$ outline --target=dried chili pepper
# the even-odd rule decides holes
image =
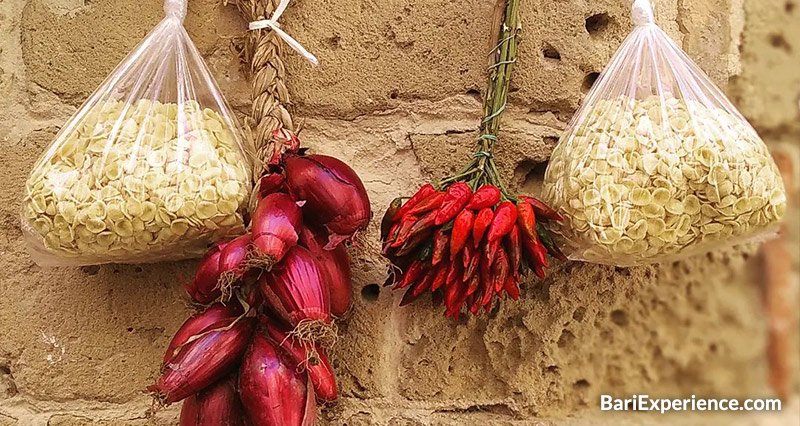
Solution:
[[[436,209],[440,207],[445,197],[445,193],[441,192],[436,192],[422,200],[411,209],[407,214],[410,215],[417,215],[431,211]]]
[[[504,284],[504,289],[509,296],[514,300],[518,300],[520,292],[519,288],[518,283],[512,276],[508,276]]]
[[[553,240],[549,233],[544,228],[537,224],[537,233],[539,240],[545,247],[547,251],[550,255],[563,262],[569,261],[568,260],[567,256],[564,254]]]
[[[462,211],[472,196],[472,190],[465,182],[456,182],[447,188],[444,199],[438,211],[435,222],[436,226],[441,225],[449,221]]]
[[[447,276],[450,269],[454,266],[451,264],[442,264],[438,266],[437,272],[431,285],[431,291],[435,291],[439,289],[443,285],[446,283]]]
[[[499,189],[493,185],[488,185],[488,184],[480,187],[471,197],[466,207],[467,209],[479,210],[493,206],[499,202],[501,197],[501,193]]]
[[[396,221],[403,218],[413,208],[421,201],[425,199],[436,192],[435,188],[430,184],[426,184],[421,187],[418,190],[396,213],[393,220]]]
[[[445,258],[447,250],[450,240],[450,236],[440,228],[434,234],[434,240],[432,262],[433,265],[437,265],[441,260]]]
[[[528,202],[519,202],[517,205],[517,223],[524,236],[531,239],[536,239],[536,218],[534,209]]]
[[[387,237],[390,233],[391,228],[395,222],[395,218],[403,203],[403,199],[401,197],[397,197],[391,202],[384,215],[381,222],[381,241],[385,241]]]
[[[477,248],[485,233],[488,228],[491,224],[494,217],[494,213],[492,209],[487,206],[479,211],[475,220],[472,232],[473,242],[475,247]]]
[[[403,276],[393,287],[393,289],[399,289],[407,287],[418,280],[425,272],[427,268],[426,262],[418,260],[415,260],[409,267]]]
[[[504,283],[509,272],[509,260],[508,256],[503,248],[501,248],[497,251],[496,260],[492,266],[492,285],[496,293],[500,294],[504,285]]]
[[[411,227],[412,228],[418,220],[417,216],[407,215],[401,220],[399,229],[397,233],[397,237],[393,240],[395,241],[389,246],[394,248],[403,245],[410,236]]]
[[[472,230],[475,214],[470,210],[464,210],[456,217],[450,241],[450,257],[451,261],[455,259],[459,252],[464,248]]]
[[[490,243],[501,238],[511,231],[517,219],[517,210],[515,205],[511,201],[506,201],[499,205],[496,211],[491,225],[490,225],[487,238]]]
[[[538,215],[546,219],[550,220],[563,221],[563,217],[556,211],[551,207],[546,204],[540,200],[536,198],[527,196],[519,196],[519,199],[524,201],[530,204]]]
[[[506,248],[508,255],[510,274],[517,280],[519,280],[520,272],[520,267],[522,255],[522,247],[520,227],[518,225],[513,227],[512,231],[505,237],[506,244]]]

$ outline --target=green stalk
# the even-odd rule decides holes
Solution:
[[[484,118],[481,123],[480,128],[481,135],[478,139],[476,151],[472,160],[459,175],[440,180],[439,186],[444,187],[455,181],[466,180],[473,190],[485,184],[491,184],[496,186],[500,189],[504,199],[510,198],[500,178],[494,162],[492,158],[494,145],[498,137],[501,117],[506,107],[509,85],[516,58],[518,43],[518,38],[521,31],[521,25],[519,19],[519,0],[506,0],[502,22],[498,34],[499,43],[489,53],[495,59],[489,69],[488,84],[484,99]]]

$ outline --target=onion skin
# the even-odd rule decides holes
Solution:
[[[235,388],[235,380],[229,377],[184,400],[180,416],[180,426],[245,426],[243,409]]]
[[[228,330],[210,331],[220,327],[215,327],[208,331],[200,338],[184,345],[172,359],[163,366],[161,376],[157,384],[147,387],[149,391],[154,392],[164,404],[170,404],[181,400],[204,389],[226,375],[237,363],[245,351],[254,327],[255,318],[247,317],[241,319]],[[225,324],[216,324],[221,327]]]
[[[221,251],[219,261],[219,267],[220,273],[218,286],[222,293],[229,295],[231,287],[236,282],[243,276],[247,269],[243,264],[248,254],[252,238],[251,234],[245,234],[229,242]]]
[[[321,321],[328,324],[331,320],[328,287],[324,284],[321,269],[309,250],[301,246],[294,246],[286,255],[282,262],[274,267],[270,272],[264,274],[259,282],[262,293],[275,310],[285,316],[296,327],[302,320]]]
[[[327,247],[331,248],[339,242],[366,228],[371,216],[370,202],[362,181],[353,169],[345,163],[333,157],[322,155],[312,155],[302,156],[293,154],[285,156],[286,183],[290,193],[298,200],[306,201],[303,211],[310,223],[325,227],[331,234]]]
[[[330,250],[325,250],[324,247],[327,237],[324,233],[318,232],[305,228],[301,233],[300,240],[302,245],[307,248],[312,255],[317,261],[323,276],[324,284],[328,286],[331,313],[335,316],[341,317],[348,311],[352,302],[352,292],[350,261],[346,248],[341,244]]]
[[[244,357],[239,373],[239,391],[242,403],[252,426],[312,426],[316,419],[316,403],[311,386],[308,385],[305,373],[299,373],[295,365],[287,361],[267,338],[259,333],[256,333]]]
[[[240,308],[234,304],[224,305],[220,303],[213,303],[206,310],[187,319],[175,334],[168,347],[163,358],[163,363],[166,364],[177,355],[179,347],[185,343],[191,337],[215,328],[219,328],[231,323],[242,313]]]
[[[276,324],[262,320],[261,324],[266,323],[265,330],[269,337],[287,353],[298,366],[307,371],[315,392],[317,398],[324,401],[334,401],[338,396],[338,392],[336,378],[326,353],[317,345],[313,345],[313,347],[305,347],[296,340],[290,337],[288,331],[282,329]]]
[[[252,219],[252,245],[257,256],[263,259],[267,268],[282,260],[288,250],[298,244],[299,232],[302,227],[302,213],[295,200],[287,194],[279,193],[272,193],[260,200]]]
[[[197,269],[194,279],[190,283],[182,282],[182,285],[190,297],[196,302],[202,304],[207,304],[213,301],[219,297],[221,293],[218,283],[221,272],[219,268],[221,254],[228,242],[215,244],[204,256]]]

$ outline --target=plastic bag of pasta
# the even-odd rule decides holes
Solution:
[[[200,256],[211,242],[242,233],[244,229],[242,214],[251,189],[250,168],[239,127],[202,58],[183,26],[186,0],[166,0],[165,17],[119,65],[67,123],[35,165],[26,183],[21,215],[23,231],[35,261],[42,265],[82,265],[112,262],[125,263],[161,261]]]
[[[787,206],[784,187],[776,166],[763,141],[724,95],[685,53],[654,22],[653,12],[648,0],[637,0],[633,6],[634,30],[624,42],[583,103],[554,150],[545,175],[544,198],[566,218],[564,225],[555,229],[572,259],[623,266],[666,261],[743,242],[757,241],[774,235]]]

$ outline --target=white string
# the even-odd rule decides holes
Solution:
[[[307,50],[298,42],[281,29],[278,20],[288,5],[289,0],[281,0],[270,19],[261,20],[250,22],[249,27],[250,30],[254,30],[266,28],[270,28],[293,49],[299,53],[314,65],[318,64],[317,58]]]
[[[649,0],[635,0],[633,4],[632,11],[632,20],[636,26],[645,26],[655,24],[654,13],[651,4]]]

